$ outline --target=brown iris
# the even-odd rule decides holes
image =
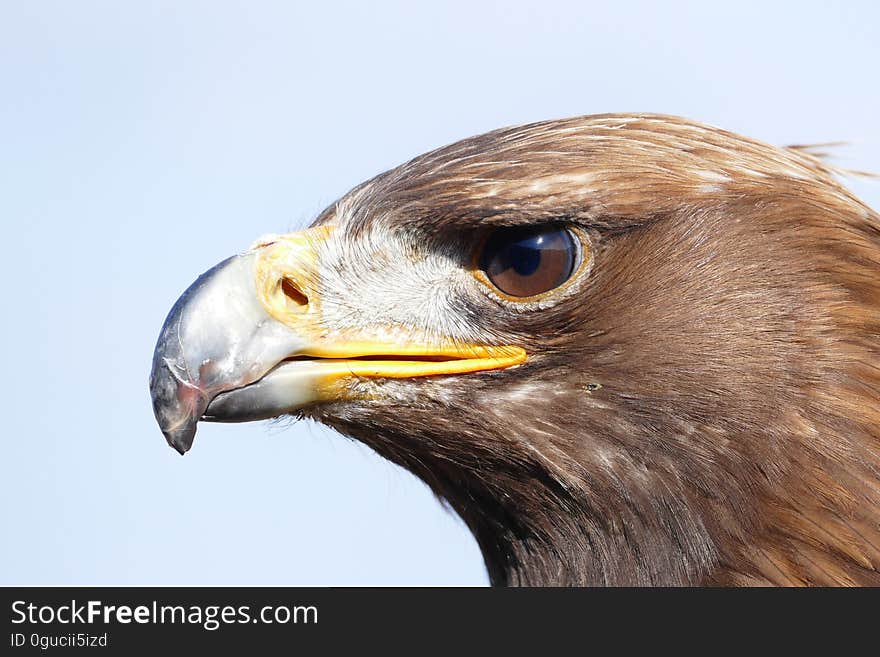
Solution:
[[[512,297],[532,297],[549,291],[561,285],[570,278],[575,269],[578,256],[577,243],[570,230],[557,226],[499,228],[488,237],[479,258],[479,266],[490,282],[503,293]]]

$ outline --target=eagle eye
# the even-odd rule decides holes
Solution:
[[[529,298],[551,291],[564,283],[571,277],[578,265],[579,253],[578,241],[568,228],[557,226],[529,226],[525,227],[506,227],[497,229],[490,234],[478,256],[478,266],[490,283],[504,294],[517,299]]]

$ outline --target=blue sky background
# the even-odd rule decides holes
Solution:
[[[587,2],[412,3],[178,2],[16,2],[0,1],[0,216],[4,238],[2,266],[4,374],[0,386],[4,414],[0,468],[0,583],[283,584],[486,584],[481,557],[467,530],[415,479],[359,446],[315,425],[203,425],[194,450],[182,459],[167,447],[153,420],[147,385],[151,354],[161,323],[176,298],[197,275],[262,234],[299,228],[351,186],[428,149],[504,125],[563,116],[614,111],[651,111],[685,115],[778,144],[848,140],[853,144],[839,150],[841,166],[880,170],[880,2],[711,3]],[[850,186],[875,207],[880,206],[880,182],[854,181]]]

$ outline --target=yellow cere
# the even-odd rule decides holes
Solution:
[[[284,324],[300,324],[304,315],[309,314],[314,322],[320,309],[319,299],[315,293],[318,274],[317,247],[331,235],[333,226],[319,226],[310,229],[273,237],[271,241],[259,243],[260,253],[255,265],[256,290],[260,300],[270,315]]]

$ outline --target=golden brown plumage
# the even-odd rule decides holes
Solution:
[[[329,331],[347,319],[369,328],[377,320],[341,291],[367,282],[371,300],[381,303],[383,271],[391,298],[412,283],[395,278],[378,245],[399,239],[414,263],[437,253],[467,269],[473,244],[493,226],[566,223],[588,234],[591,261],[573,290],[526,309],[456,288],[458,303],[436,325],[417,315],[385,314],[415,335],[460,330],[471,343],[517,345],[529,355],[526,363],[506,370],[404,381],[354,380],[346,384],[344,397],[293,410],[350,434],[420,476],[464,518],[480,542],[493,582],[500,584],[880,584],[880,217],[837,182],[835,170],[803,149],[778,148],[672,116],[605,115],[546,122],[496,131],[436,150],[362,184],[325,211],[315,223],[333,225],[343,257],[326,255],[326,275],[315,287]]]

